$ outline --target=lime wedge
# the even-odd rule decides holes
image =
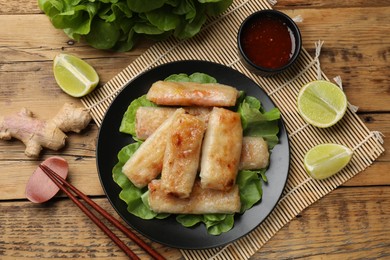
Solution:
[[[331,144],[321,144],[314,147],[307,152],[304,158],[304,165],[307,172],[312,178],[319,180],[327,178],[335,174],[344,168],[349,162],[351,158],[353,153],[351,149],[342,145],[329,143]]]
[[[86,62],[75,56],[67,54],[59,54],[54,58],[53,69],[54,75],[57,83],[62,90],[66,93],[74,97],[81,97],[86,95],[95,89],[99,81],[98,75],[94,68]]]
[[[347,107],[347,98],[343,91],[336,85],[328,81],[322,80],[316,80],[318,81],[313,81],[303,86],[298,95],[298,110],[300,114],[306,122],[317,127],[324,128],[329,127],[337,123],[345,114]]]

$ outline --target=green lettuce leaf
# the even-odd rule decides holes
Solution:
[[[183,225],[185,227],[192,227],[199,223],[203,222],[203,215],[184,215],[178,214],[176,218],[176,221]]]
[[[278,137],[277,135],[279,131],[278,121],[280,118],[280,112],[278,108],[274,108],[269,111],[265,112],[262,109],[260,101],[253,97],[247,95],[243,100],[238,107],[238,111],[241,115],[241,119],[244,131],[244,136],[260,136],[264,138],[268,143],[270,150],[278,143]]]
[[[136,23],[133,28],[136,33],[140,34],[155,35],[159,35],[164,33],[164,31],[158,28],[149,22],[142,21],[137,23]]]
[[[219,235],[232,229],[234,225],[234,214],[207,214],[203,215],[178,215],[175,220],[186,227],[192,227],[200,223],[204,223],[209,234],[214,235]]]
[[[160,9],[154,10],[147,13],[146,12],[146,16],[150,23],[159,29],[163,31],[168,31],[173,30],[179,25],[180,21],[180,16],[172,12],[172,7],[168,6],[165,6],[160,8]],[[161,10],[161,8],[165,9]]]
[[[206,226],[208,233],[212,235],[219,235],[222,233],[227,232],[233,228],[234,224],[234,214],[212,214],[208,215],[205,215],[204,222]]]
[[[199,2],[205,2],[205,3],[209,2],[209,4],[207,4],[207,14],[211,16],[215,16],[227,10],[228,7],[232,4],[233,0],[219,1],[218,0],[214,1],[205,1],[199,0]],[[211,2],[213,3],[210,3]]]
[[[172,12],[179,15],[183,15],[184,16],[186,20],[192,21],[193,17],[194,19],[196,15],[196,8],[194,2],[190,0],[181,0],[178,5],[176,5]]]
[[[163,80],[165,81],[184,82],[188,82],[207,83],[215,83],[218,81],[213,77],[203,73],[199,73],[197,72],[190,75],[184,74],[185,73],[175,74],[171,75],[165,79]]]
[[[118,27],[113,23],[105,21],[99,18],[95,18],[92,22],[93,25],[91,30],[89,34],[85,37],[87,42],[93,47],[97,49],[109,49],[114,47],[118,40],[120,36],[120,31]]]
[[[132,10],[134,12],[143,13],[148,12],[154,10],[163,6],[166,1],[167,0],[127,0],[127,4],[131,11]]]
[[[152,107],[157,105],[146,99],[146,95],[144,95],[140,97],[131,102],[131,103],[128,108],[123,117],[121,123],[119,130],[120,132],[130,134],[134,137],[136,136],[135,130],[135,126],[136,112],[139,107],[143,106],[147,106]]]
[[[157,40],[165,39],[173,34],[177,39],[185,39],[196,35],[206,21],[208,16],[217,16],[225,10],[232,4],[232,0],[201,0],[197,1],[187,0],[38,0],[38,6],[49,18],[54,27],[63,30],[69,37],[78,41],[82,38],[86,38],[87,41],[92,47],[100,49],[111,49],[117,51],[127,51],[132,49],[136,41],[140,35]]]
[[[238,173],[237,177],[236,182],[239,187],[240,192],[241,208],[240,212],[242,213],[251,208],[255,204],[261,200],[262,194],[262,183],[256,171],[248,170],[243,170]]]
[[[200,30],[203,24],[206,22],[207,18],[204,6],[200,6],[198,11],[198,9],[197,8],[195,15],[192,19],[188,20],[186,17],[182,17],[180,22],[179,24],[175,29],[173,35],[177,38],[181,40],[187,39],[192,37],[199,33]]]

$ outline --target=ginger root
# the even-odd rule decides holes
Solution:
[[[11,138],[15,138],[21,141],[26,145],[25,154],[29,157],[38,157],[43,147],[53,150],[58,150],[65,145],[65,140],[67,137],[65,133],[70,131],[78,133],[88,125],[92,118],[85,108],[77,107],[74,105],[66,102],[62,108],[53,119],[46,121],[40,120],[34,117],[32,112],[25,108],[21,109],[20,113],[8,116],[0,116],[0,139],[5,140],[10,140]]]

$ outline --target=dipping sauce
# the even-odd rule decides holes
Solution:
[[[266,16],[257,17],[251,21],[246,28],[242,31],[241,40],[243,50],[248,59],[258,66],[273,69],[282,67],[287,64],[294,53],[295,47],[295,39],[291,30],[285,22],[281,18],[266,15]]]

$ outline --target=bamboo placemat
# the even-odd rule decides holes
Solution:
[[[333,127],[326,129],[319,129],[305,123],[299,115],[295,104],[299,89],[307,82],[320,78],[327,79],[326,75],[319,69],[318,54],[313,58],[303,49],[296,65],[289,71],[273,78],[263,78],[252,74],[239,62],[236,47],[236,35],[240,24],[249,14],[262,9],[272,9],[271,4],[264,0],[235,0],[228,10],[221,16],[210,21],[195,38],[184,41],[179,41],[172,39],[157,43],[106,84],[81,100],[90,111],[95,121],[99,127],[108,107],[122,87],[143,71],[164,63],[180,60],[207,60],[219,63],[233,68],[248,76],[262,87],[280,110],[288,132],[291,148],[291,159],[289,177],[281,199],[276,207],[264,222],[248,235],[222,248],[216,248],[205,250],[180,250],[186,259],[243,259],[248,258],[261,248],[274,234],[304,209],[369,166],[384,150],[382,145],[383,141],[379,133],[368,129],[352,109],[348,109],[343,119]],[[326,180],[318,181],[311,179],[306,173],[302,162],[305,153],[315,145],[330,142],[338,143],[350,147],[354,152],[354,156],[346,168],[336,175]]]

